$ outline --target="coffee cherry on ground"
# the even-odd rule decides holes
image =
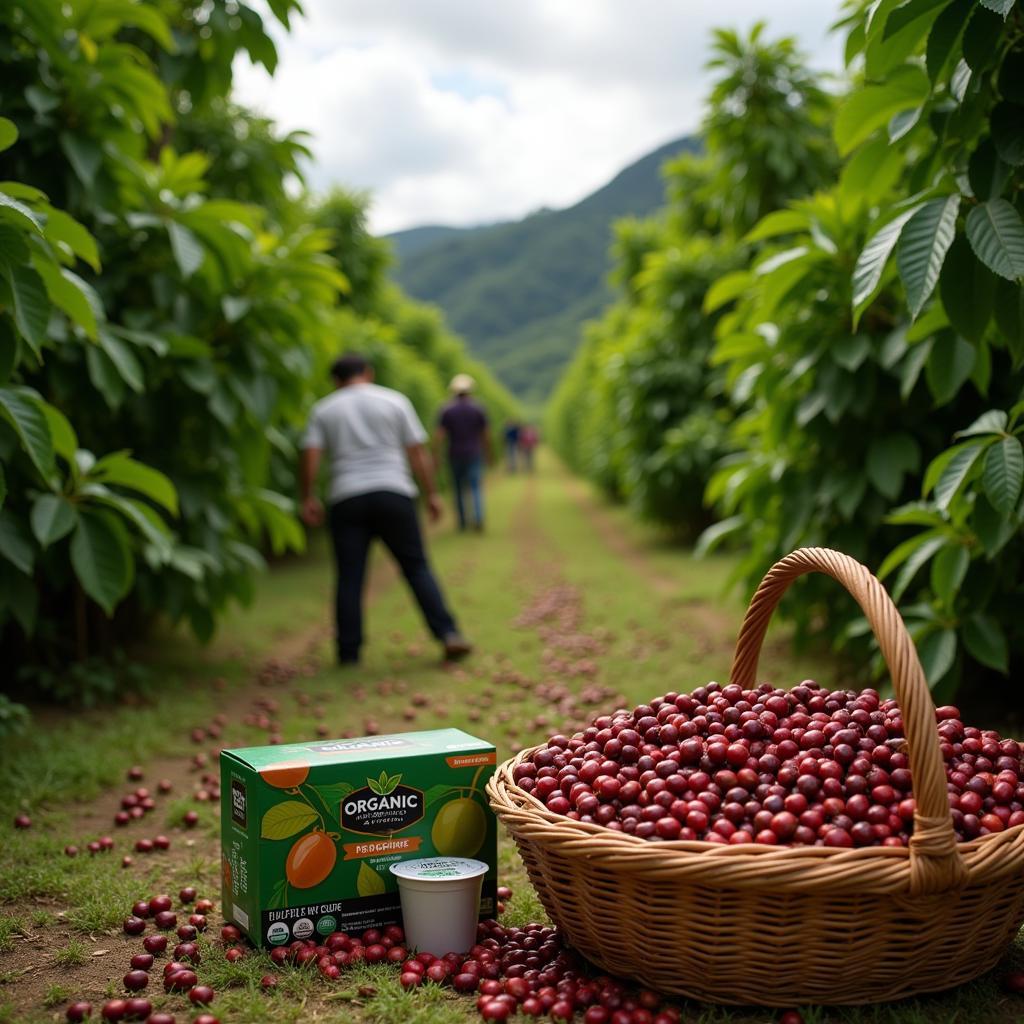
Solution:
[[[1002,979],[1003,988],[1012,993],[1019,995],[1024,995],[1024,971],[1015,971],[1009,973]]]
[[[77,846],[73,845],[67,845],[64,849],[65,856],[72,857],[76,857],[79,851]]]
[[[114,845],[114,841],[112,837],[108,836],[101,836],[98,841],[102,850],[106,852],[112,849]]]
[[[190,923],[178,926],[176,933],[179,939],[183,941],[190,941],[195,939],[198,933],[195,926]]]
[[[778,1019],[778,1024],[804,1024],[804,1018],[797,1010],[788,1010],[783,1012]]]
[[[129,998],[126,1002],[125,1020],[140,1021],[148,1019],[152,1011],[152,1003],[147,998]]]
[[[489,1000],[480,1006],[480,1013],[483,1019],[490,1022],[497,1021],[504,1021],[508,1019],[512,1013],[511,1009],[506,1003],[493,1000]]]
[[[214,908],[214,904],[212,900],[200,898],[195,902],[195,912],[204,915],[209,914]]]
[[[231,947],[225,951],[225,958],[228,962],[235,963],[239,961],[245,957],[245,951],[239,947]]]
[[[275,965],[279,966],[283,966],[290,958],[289,950],[284,947],[278,947],[270,951],[270,958]]]
[[[154,849],[154,845],[152,840],[143,838],[139,838],[135,844],[135,851],[141,853],[151,853]]]
[[[127,1009],[127,1001],[123,999],[114,999],[106,1001],[101,1010],[101,1014],[104,1020],[113,1022],[123,1020]]]
[[[179,893],[179,899],[182,904],[188,904],[194,902],[197,896],[197,892],[196,887],[188,886],[181,889]]]
[[[507,886],[497,886],[497,895],[498,899],[506,901],[512,898],[512,889]]]
[[[471,973],[461,973],[456,975],[452,979],[452,985],[458,992],[476,992],[481,982],[477,974]]]
[[[149,901],[150,908],[153,913],[171,911],[173,904],[170,896],[166,894],[160,894],[152,897]]]
[[[74,1024],[87,1020],[92,1017],[93,1008],[91,1003],[84,1001],[78,1001],[68,1006],[66,1010],[66,1019]]]
[[[164,1012],[158,1012],[152,1014],[145,1019],[145,1024],[176,1024],[176,1019],[172,1014]]]
[[[260,980],[261,989],[268,990],[276,987],[278,983],[277,977],[273,975],[263,975]]]
[[[122,868],[128,868],[132,866],[133,862],[133,858],[127,855],[122,858],[122,863],[121,861]]]
[[[157,928],[167,931],[175,928],[177,921],[177,916],[173,911],[165,910],[159,912],[154,915],[154,922]]]
[[[211,1014],[203,1013],[193,1019],[192,1024],[221,1024],[218,1018]]]
[[[19,814],[14,819],[14,827],[17,829],[29,829],[32,825],[32,820],[27,814]]]
[[[167,836],[161,834],[155,837],[153,841],[154,848],[158,850],[166,850],[170,848],[171,842]]]
[[[194,971],[183,969],[171,973],[165,977],[164,986],[166,991],[187,992],[197,984],[197,977]]]
[[[207,1005],[213,1001],[215,994],[213,989],[207,985],[196,985],[189,991],[188,995],[191,1002],[195,1005]]]
[[[198,811],[190,810],[183,815],[183,823],[186,828],[193,828],[198,823],[199,819]]]
[[[423,979],[421,974],[411,971],[404,971],[400,974],[399,981],[403,988],[408,989],[417,987],[422,983]]]
[[[151,910],[149,903],[146,901],[141,900],[133,904],[132,911],[133,915],[140,918],[146,918],[150,916]]]
[[[201,954],[199,948],[195,942],[189,941],[177,944],[174,949],[174,960],[182,962],[189,962],[195,964],[201,962]]]
[[[123,977],[123,983],[125,988],[130,991],[140,991],[148,986],[149,980],[149,976],[146,970],[140,969],[130,971]]]
[[[138,953],[132,956],[130,963],[131,968],[135,970],[149,971],[152,967],[154,962],[154,956],[150,953]]]
[[[241,941],[242,937],[242,933],[235,925],[227,924],[221,928],[221,939],[226,943],[233,943]]]
[[[207,917],[203,914],[196,913],[189,916],[189,925],[196,929],[198,931],[205,931],[207,927]]]
[[[136,916],[130,916],[124,920],[123,925],[124,932],[129,935],[140,935],[146,929],[146,921]]]
[[[168,941],[166,935],[154,934],[145,937],[143,940],[143,946],[146,951],[153,954],[158,954],[163,952],[167,949]]]

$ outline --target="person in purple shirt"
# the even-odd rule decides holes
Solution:
[[[473,529],[483,531],[484,519],[482,488],[483,465],[490,453],[489,421],[486,412],[471,396],[476,383],[468,374],[457,374],[449,385],[454,398],[443,407],[439,417],[437,433],[440,441],[447,441],[447,453],[452,475],[459,529],[463,532],[467,527],[465,492],[468,487],[471,495],[473,514]]]

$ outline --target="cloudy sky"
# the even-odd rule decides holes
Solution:
[[[338,184],[372,191],[371,226],[380,233],[432,222],[465,225],[519,217],[542,206],[559,207],[571,204],[605,182],[628,162],[699,125],[710,30],[717,26],[747,28],[766,12],[770,34],[796,34],[813,65],[832,71],[840,70],[840,40],[827,32],[839,9],[839,0],[776,0],[770,6],[756,0],[486,0],[304,0],[306,17],[297,21],[290,36],[280,33],[280,65],[273,79],[242,61],[237,68],[237,98],[273,116],[283,127],[311,130],[316,160],[308,179],[316,190]]]

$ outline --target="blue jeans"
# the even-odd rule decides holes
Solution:
[[[460,529],[465,529],[467,522],[464,495],[466,487],[470,490],[473,506],[474,526],[483,527],[483,507],[482,488],[483,460],[479,455],[467,459],[454,457],[450,459],[458,520]]]

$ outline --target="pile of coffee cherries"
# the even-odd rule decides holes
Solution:
[[[551,812],[653,841],[700,840],[721,844],[812,845],[831,847],[906,846],[912,833],[915,803],[901,711],[894,700],[881,700],[876,690],[829,690],[808,679],[788,691],[764,685],[752,690],[712,683],[686,694],[671,692],[633,709],[602,716],[573,736],[556,735],[513,771],[516,784],[543,802]],[[957,839],[962,842],[1024,824],[1024,772],[1021,745],[994,732],[963,725],[959,709],[949,706],[936,709],[937,727],[947,774],[950,808]]]
[[[438,955],[406,949],[402,927],[395,925],[363,932],[359,937],[338,931],[326,937],[320,946],[312,940],[299,940],[271,951],[271,959],[280,967],[314,968],[328,980],[338,980],[346,969],[363,962],[391,964],[398,970],[402,988],[411,989],[430,984],[448,986],[462,994],[476,995],[478,1012],[485,1021],[504,1021],[519,1013],[529,1017],[594,1024],[678,1024],[680,1017],[676,1009],[663,1007],[661,997],[648,990],[632,990],[611,977],[588,975],[583,961],[563,944],[557,930],[549,926],[531,923],[522,928],[505,927],[492,919],[479,924],[476,944],[467,952]],[[240,935],[229,924],[221,933],[227,942]],[[270,975],[261,979],[264,988],[275,988],[277,977]],[[360,993],[372,997],[372,989]]]

